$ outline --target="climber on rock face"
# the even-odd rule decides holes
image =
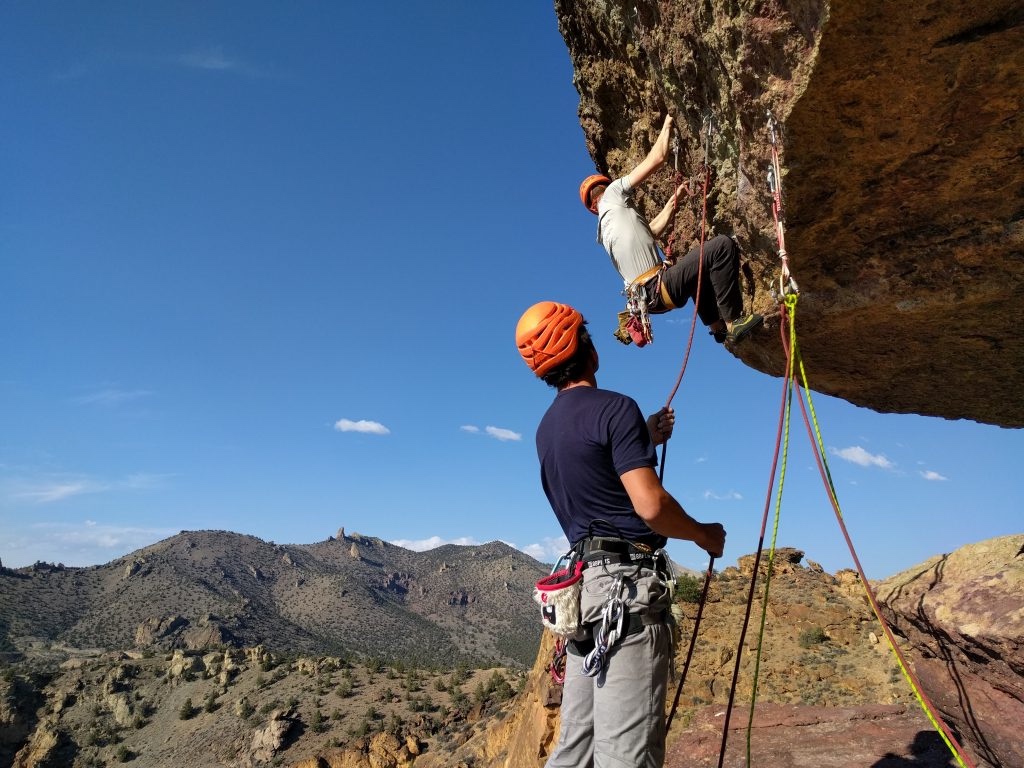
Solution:
[[[591,175],[582,182],[579,192],[583,205],[598,216],[598,240],[605,248],[627,287],[635,285],[642,288],[649,314],[659,314],[684,306],[690,299],[697,300],[698,276],[700,272],[701,284],[697,313],[717,341],[738,342],[763,322],[759,314],[743,314],[743,302],[739,279],[739,247],[731,237],[720,235],[712,238],[673,263],[665,262],[656,242],[669,227],[680,195],[685,192],[685,184],[679,186],[661,211],[649,223],[637,209],[633,196],[636,190],[667,161],[674,119],[668,114],[657,140],[645,159],[626,175],[613,181],[603,174]],[[703,270],[699,266],[703,250]]]

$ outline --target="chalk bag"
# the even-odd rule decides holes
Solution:
[[[534,599],[541,608],[541,620],[544,627],[561,636],[573,636],[580,627],[580,602],[584,562],[570,559],[567,567],[559,569],[561,557],[550,575],[536,582],[534,595]]]

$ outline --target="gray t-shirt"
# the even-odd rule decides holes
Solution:
[[[598,240],[607,251],[614,266],[626,284],[633,282],[636,278],[661,263],[661,257],[648,223],[636,208],[628,177],[622,177],[608,185],[598,204]]]

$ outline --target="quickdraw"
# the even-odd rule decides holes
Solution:
[[[547,669],[553,682],[557,685],[562,685],[565,679],[567,646],[566,641],[562,638],[555,639],[551,662],[548,664]]]
[[[768,171],[768,184],[772,201],[772,209],[778,244],[778,252],[781,262],[781,271],[778,283],[778,291],[773,283],[772,292],[773,299],[780,304],[786,295],[799,293],[797,283],[790,273],[784,235],[784,218],[782,204],[782,176],[778,148],[777,135],[778,123],[770,109],[767,113],[768,127],[772,158]]]
[[[600,623],[594,637],[594,648],[583,660],[582,673],[589,677],[597,677],[607,666],[607,654],[614,644],[624,635],[626,618],[628,614],[624,598],[625,586],[622,574],[617,574],[610,585],[602,611]]]
[[[640,279],[624,286],[622,293],[626,298],[626,309],[618,314],[618,327],[614,334],[617,339],[624,344],[634,343],[640,348],[653,341],[653,332],[651,326],[647,294],[644,281]]]

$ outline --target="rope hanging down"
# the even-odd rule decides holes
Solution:
[[[703,174],[703,196],[701,220],[697,291],[694,300],[694,311],[682,366],[675,383],[666,401],[665,408],[669,407],[681,384],[690,356],[697,318],[704,260],[703,252],[706,236],[707,205],[710,176],[710,157],[711,135],[715,126],[710,112],[705,118],[703,124],[705,129]],[[716,558],[712,554],[707,568],[686,658],[681,672],[672,706],[666,721],[666,733],[670,729],[684,685],[694,650],[699,628],[711,581],[714,574],[714,562]],[[673,228],[666,247],[666,261],[670,260],[671,248],[675,237],[674,220],[677,201],[674,194],[672,215]],[[673,140],[673,149],[675,156],[675,181],[677,190],[681,177],[678,166],[678,135]],[[664,478],[667,443],[667,439],[662,445],[659,473],[659,480],[663,482]]]
[[[800,383],[805,396],[798,399],[808,435],[814,448],[815,459],[838,524],[848,547],[867,599],[903,674],[923,711],[950,751],[961,768],[976,768],[934,706],[901,652],[889,625],[881,611],[875,594],[864,572],[845,523],[828,466],[823,440],[811,397],[806,373],[797,343],[795,327],[796,296],[787,296],[786,305],[791,314],[789,318],[790,334],[788,354],[796,361],[800,374]]]
[[[746,762],[751,765],[751,736],[753,729],[753,716],[756,703],[761,649],[763,645],[770,585],[785,475],[793,392],[800,386],[803,394],[797,399],[825,488],[869,602],[901,670],[924,713],[961,768],[976,768],[974,764],[935,709],[899,648],[861,565],[841,512],[838,499],[828,466],[824,444],[811,397],[806,373],[797,342],[795,322],[798,293],[786,295],[782,309],[783,322],[780,326],[780,335],[787,362],[784,380],[783,402],[772,470],[748,598],[745,617],[738,646],[728,704],[726,708],[718,767],[723,766],[742,653],[757,579],[780,445],[784,446],[776,504],[776,510],[762,602],[762,613],[757,644],[758,651],[754,667],[750,707],[746,735]],[[794,373],[799,370],[800,382]]]
[[[770,587],[785,478],[794,389],[802,385],[803,396],[798,400],[820,473],[839,525],[852,557],[868,600],[904,675],[920,705],[961,768],[976,768],[938,714],[902,655],[861,565],[845,524],[827,462],[826,454],[796,336],[795,319],[799,290],[790,272],[784,238],[780,169],[777,136],[778,123],[769,111],[768,123],[772,152],[772,162],[768,176],[781,262],[777,293],[773,285],[773,295],[780,304],[780,338],[786,361],[778,429],[768,489],[743,624],[735,658],[735,665],[724,721],[718,767],[722,768],[741,661],[760,566],[775,475],[779,468],[779,483],[776,498],[776,509],[765,577],[765,584],[746,734],[746,765],[751,765],[751,738]],[[795,372],[798,368],[801,380],[797,384]],[[782,448],[782,467],[777,466]]]

